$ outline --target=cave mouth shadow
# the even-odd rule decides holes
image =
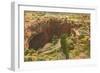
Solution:
[[[49,43],[49,40],[47,39],[45,39],[49,37],[44,38],[46,37],[45,36],[44,33],[40,33],[35,36],[32,36],[29,42],[29,48],[31,49],[38,50],[38,49],[43,47],[48,41]]]

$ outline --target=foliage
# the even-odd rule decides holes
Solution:
[[[66,39],[68,36],[65,34],[64,33],[61,37],[61,43],[60,41],[61,45],[61,48],[66,57],[67,60],[69,57],[69,45],[67,40]]]

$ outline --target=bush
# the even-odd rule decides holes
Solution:
[[[67,40],[65,39],[69,36],[65,34],[64,33],[61,37],[61,43],[60,41],[61,45],[61,48],[66,57],[67,60],[69,57],[69,51],[68,46],[70,45],[67,44]]]

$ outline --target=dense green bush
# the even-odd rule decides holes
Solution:
[[[69,45],[66,39],[68,36],[67,34],[63,34],[61,37],[61,48],[66,57],[67,60],[69,57]]]

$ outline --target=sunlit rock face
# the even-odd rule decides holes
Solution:
[[[24,46],[26,48],[30,48],[28,49],[34,48],[36,50],[43,47],[46,43],[50,42],[53,36],[55,35],[59,38],[62,34],[66,33],[70,34],[71,30],[71,25],[67,22],[67,18],[65,17],[61,18],[53,17],[43,17],[36,19],[32,21],[30,22],[32,23],[26,23],[24,29],[25,27],[24,34],[25,32],[24,39],[25,40],[24,43],[25,41]]]

